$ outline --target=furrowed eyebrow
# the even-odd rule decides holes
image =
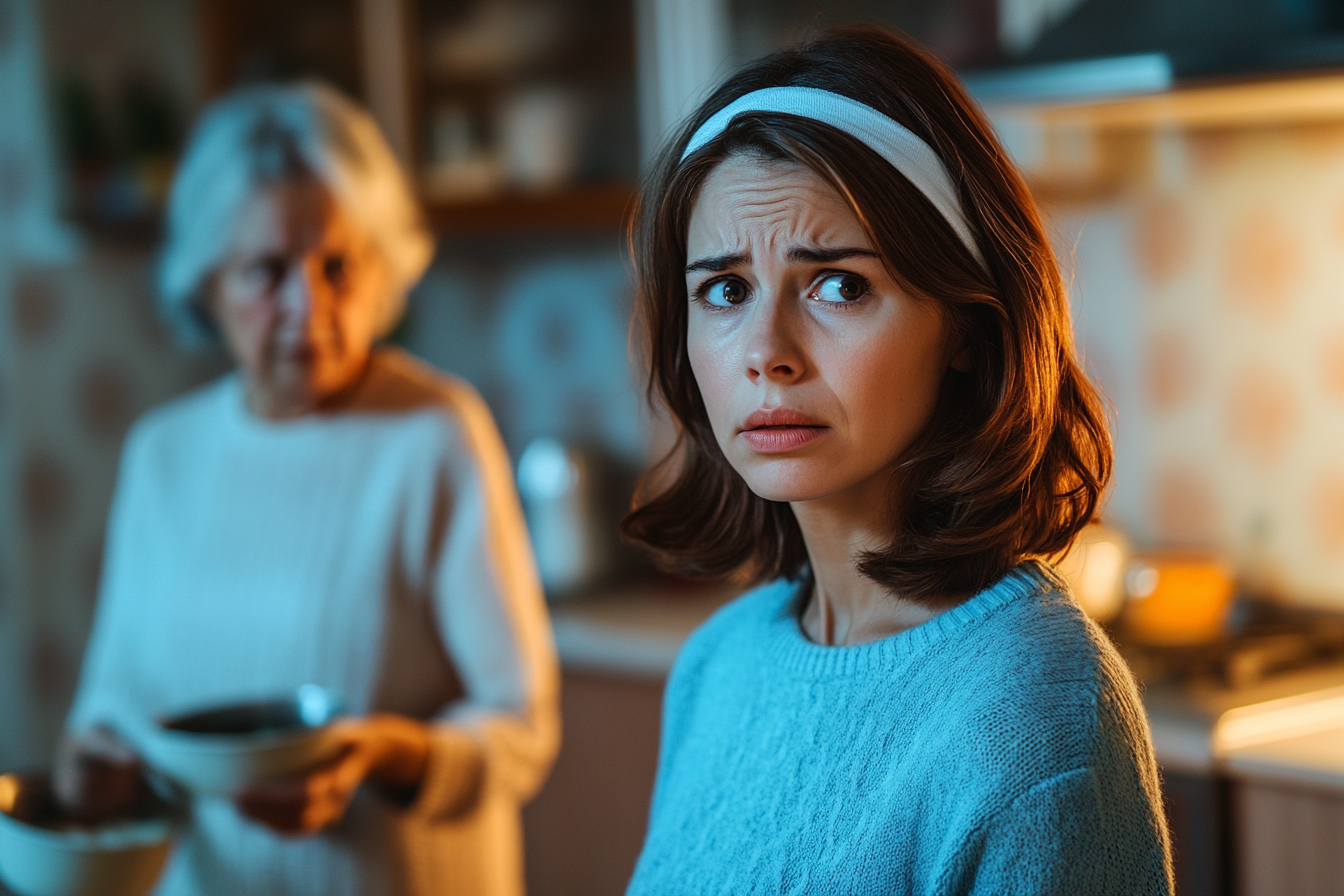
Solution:
[[[739,253],[700,259],[686,266],[685,273],[706,272],[718,272],[737,266],[750,263],[751,257],[749,253]]]
[[[861,257],[878,258],[877,253],[871,250],[855,247],[849,247],[830,249],[819,249],[796,247],[788,250],[786,257],[790,262],[821,263],[827,263],[855,257]]]

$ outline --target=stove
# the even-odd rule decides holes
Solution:
[[[1157,647],[1127,640],[1122,620],[1110,634],[1142,685],[1155,740],[1167,739],[1158,745],[1165,807],[1173,841],[1178,892],[1186,896],[1226,896],[1235,889],[1234,786],[1222,767],[1215,733],[1220,719],[1237,708],[1344,684],[1344,614],[1290,607],[1266,602],[1243,601],[1235,605],[1225,637],[1199,645]]]
[[[1285,674],[1323,666],[1344,664],[1344,614],[1265,603],[1246,602],[1234,608],[1227,637],[1208,644],[1154,647],[1126,641],[1123,626],[1112,635],[1135,675],[1147,686],[1201,685],[1230,690],[1249,689]]]

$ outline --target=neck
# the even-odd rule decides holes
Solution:
[[[260,385],[244,377],[244,399],[248,410],[257,417],[272,421],[292,419],[311,413],[317,406],[317,401],[308,395],[292,393],[287,390],[278,390]]]
[[[345,384],[324,393],[307,381],[260,377],[243,367],[242,373],[245,405],[252,414],[263,419],[275,421],[293,419],[317,412],[341,410],[354,400],[371,367],[371,355]]]
[[[858,571],[857,562],[862,552],[885,549],[891,529],[891,512],[887,495],[888,489],[866,486],[817,500],[791,503],[806,544],[815,582],[801,621],[804,632],[813,642],[829,646],[849,646],[879,640],[921,624],[942,612],[900,597]]]

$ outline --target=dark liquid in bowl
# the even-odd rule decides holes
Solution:
[[[190,733],[213,735],[244,735],[268,732],[275,732],[308,727],[301,715],[299,706],[293,701],[278,701],[237,707],[229,707],[196,713],[167,720],[162,723],[165,729]]]
[[[158,797],[146,790],[134,804],[114,818],[94,822],[71,815],[57,801],[48,776],[44,774],[11,774],[4,777],[14,779],[19,785],[17,794],[6,812],[11,818],[28,825],[59,833],[80,832],[94,832],[112,825],[166,818],[174,811]]]

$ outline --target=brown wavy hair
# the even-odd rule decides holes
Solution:
[[[894,512],[889,545],[858,557],[860,571],[902,597],[941,606],[988,587],[1025,558],[1060,554],[1094,516],[1110,475],[1112,450],[1101,399],[1077,363],[1064,284],[1034,201],[982,113],[951,72],[926,51],[880,28],[860,26],[828,31],[808,43],[772,54],[739,70],[705,101],[661,154],[643,184],[630,231],[638,288],[637,318],[649,364],[648,399],[665,404],[678,431],[674,449],[646,475],[621,528],[625,537],[650,547],[665,566],[686,574],[756,582],[805,574],[809,557],[790,505],[757,497],[728,463],[715,439],[687,355],[688,298],[684,278],[689,220],[702,183],[715,167],[734,154],[801,163],[831,184],[849,202],[897,284],[912,296],[943,305],[955,343],[970,348],[970,372],[947,371],[930,425],[901,458],[892,494]],[[792,115],[756,113],[740,116],[725,132],[680,164],[689,137],[716,111],[753,90],[789,85],[822,88],[869,105],[910,129],[935,150],[953,180],[988,269],[981,267],[933,205],[904,176],[864,143],[828,125]]]

